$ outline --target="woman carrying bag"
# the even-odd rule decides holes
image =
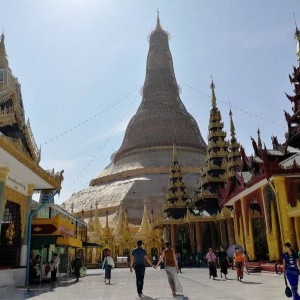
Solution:
[[[107,252],[104,260],[102,265],[102,269],[106,270],[105,271],[105,283],[107,283],[106,280],[108,280],[108,284],[110,284],[111,276],[111,271],[114,267],[114,263],[113,259],[110,255],[110,252]]]
[[[299,270],[299,261],[298,256],[296,252],[292,250],[291,245],[290,243],[285,243],[284,246],[284,253],[282,257],[283,259],[283,268],[286,287],[286,291],[285,292],[287,297],[293,297],[294,300],[300,300],[300,297],[298,293]],[[291,288],[290,290],[287,284],[287,280],[288,281]]]

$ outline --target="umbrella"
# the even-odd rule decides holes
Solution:
[[[236,244],[232,244],[232,245],[228,247],[227,251],[226,251],[228,256],[232,258],[233,258],[233,255],[235,251],[235,248],[238,247],[241,253],[242,251],[243,253],[243,249],[242,246]]]

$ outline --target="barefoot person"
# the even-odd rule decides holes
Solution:
[[[102,269],[106,270],[105,271],[105,283],[107,283],[106,280],[108,280],[108,284],[110,284],[111,276],[111,271],[114,267],[114,261],[112,257],[110,255],[110,251],[106,252],[106,256],[103,262]]]
[[[213,277],[214,281],[217,276],[217,272],[216,265],[217,258],[215,254],[213,252],[212,248],[209,248],[209,250],[207,254],[206,253],[206,258],[209,268],[209,278]]]
[[[178,268],[176,256],[175,252],[171,249],[170,244],[170,242],[166,242],[165,245],[165,249],[160,257],[160,259],[155,267],[156,269],[163,260],[164,263],[167,276],[172,292],[173,297],[176,297],[176,294],[182,294],[183,290],[178,277],[177,272]]]
[[[149,264],[149,265],[153,267],[153,265],[151,261],[148,257],[146,251],[142,247],[142,241],[138,241],[137,244],[137,248],[136,248],[132,251],[132,255],[130,263],[130,272],[132,272],[134,266],[136,277],[136,282],[137,292],[139,297],[142,297],[143,293],[144,278],[145,272],[145,261],[146,259]]]
[[[222,245],[220,248],[220,252],[218,254],[218,260],[220,267],[221,278],[223,277],[223,273],[225,275],[225,279],[227,279],[228,270],[227,270],[229,263],[228,256],[226,252],[223,247]]]
[[[284,275],[287,279],[290,285],[293,297],[294,300],[300,300],[300,297],[298,293],[299,270],[300,269],[298,256],[296,252],[292,250],[291,245],[290,243],[285,243],[284,246],[284,254],[282,255],[283,261],[283,267]]]
[[[237,280],[241,282],[243,278],[243,256],[238,247],[236,247],[235,250],[234,257],[233,255],[234,261],[234,263],[237,274]]]

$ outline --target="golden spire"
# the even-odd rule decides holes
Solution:
[[[215,108],[217,106],[215,93],[214,89],[215,91],[215,85],[213,81],[213,79],[210,86],[210,87],[212,91],[212,98],[211,96],[212,107]]]
[[[127,209],[125,209],[124,214],[124,228],[122,228],[126,231],[129,231],[129,225],[128,218]]]
[[[108,209],[106,212],[106,223],[105,227],[103,231],[106,236],[110,236],[110,230],[108,220]]]
[[[4,42],[5,38],[4,33],[1,34],[0,47],[0,68],[4,68],[2,69],[8,68],[8,62],[6,53],[5,44]]]
[[[296,28],[295,34],[296,44],[297,42],[296,55],[298,56],[298,60],[300,64],[300,32],[297,26],[295,15],[294,13],[295,26]]]
[[[177,149],[176,146],[175,141],[173,141],[173,161],[178,161]]]
[[[262,149],[262,143],[260,133],[259,127],[257,132],[258,136],[258,140],[257,145],[259,149]]]
[[[115,228],[113,232],[113,235],[116,235],[121,234],[123,228],[124,220],[123,210],[120,205],[118,213],[118,217],[117,222]]]
[[[230,118],[230,126],[231,138],[233,141],[236,137],[235,128],[233,121],[232,114],[233,116],[231,109],[230,110],[229,114]]]
[[[99,220],[98,209],[98,203],[97,200],[95,204],[94,217],[94,231],[97,232],[101,232],[102,230],[101,225]]]
[[[151,231],[151,225],[149,220],[147,208],[146,203],[146,199],[144,202],[144,211],[142,221],[139,230],[138,229],[138,234],[146,235],[150,233]]]
[[[94,220],[92,212],[93,212],[93,207],[91,203],[90,210],[90,215],[88,227],[89,227],[89,231],[92,232],[94,231]]]
[[[159,11],[157,8],[157,24],[156,28],[161,28],[159,15]]]

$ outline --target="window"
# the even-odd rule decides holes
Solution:
[[[0,69],[0,83],[3,83],[4,81],[4,71],[1,71]]]

